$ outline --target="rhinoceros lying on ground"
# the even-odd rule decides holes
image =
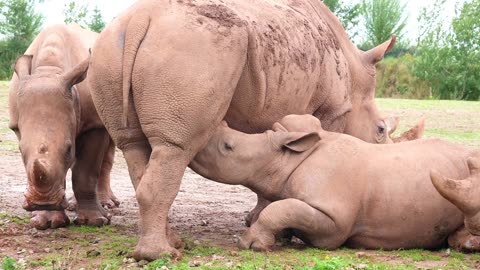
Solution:
[[[27,50],[25,55],[20,57],[15,64],[15,72],[10,85],[9,101],[10,115],[10,127],[18,137],[20,150],[28,178],[28,186],[23,207],[29,211],[34,211],[31,223],[38,229],[54,228],[69,225],[69,220],[64,211],[67,204],[65,197],[65,180],[67,171],[71,167],[74,194],[78,203],[76,223],[80,224],[101,225],[108,222],[106,213],[99,203],[112,207],[119,204],[110,189],[110,177],[115,147],[97,114],[86,83],[81,83],[85,76],[88,66],[89,49],[95,41],[97,34],[83,29],[77,25],[72,24],[67,26],[61,25],[50,26],[41,31]]]
[[[226,119],[235,129],[250,133],[263,131],[287,114],[312,114],[322,121],[325,129],[349,134],[369,142],[384,143],[387,137],[385,120],[379,115],[375,102],[375,65],[394,46],[395,37],[367,52],[359,51],[350,41],[340,22],[320,0],[291,1],[286,0],[141,0],[119,16],[101,33],[92,51],[91,63],[87,79],[92,89],[92,96],[99,115],[116,144],[124,153],[139,204],[141,235],[134,254],[135,259],[157,259],[162,252],[179,254],[167,237],[167,218],[169,209],[178,191],[184,170],[196,154],[207,142],[222,119]]]
[[[224,123],[190,165],[196,172],[210,179],[224,183],[244,185],[272,202],[261,212],[257,221],[249,228],[240,241],[241,247],[262,250],[269,249],[274,243],[275,235],[285,228],[293,229],[298,237],[316,247],[332,249],[345,245],[352,247],[377,249],[420,248],[434,248],[442,245],[447,237],[453,235],[450,239],[453,246],[476,250],[480,248],[478,238],[468,233],[479,234],[479,230],[466,231],[462,227],[466,216],[472,225],[466,227],[479,228],[478,213],[480,209],[477,190],[468,191],[469,183],[443,179],[439,175],[459,179],[471,176],[472,180],[480,181],[480,151],[436,139],[424,139],[396,144],[380,145],[369,144],[351,136],[324,131],[319,120],[309,115],[286,117],[274,125],[274,131],[250,135],[233,130]],[[433,178],[449,197],[455,197],[466,205],[461,211],[438,193],[431,181],[430,173],[432,169],[436,170]],[[461,192],[468,193],[469,197],[450,195],[461,184]],[[300,132],[284,132],[297,128]],[[309,133],[304,130],[317,130]],[[474,203],[468,200],[475,197]]]
[[[388,134],[387,143],[397,143],[409,141],[418,139],[422,137],[424,132],[425,124],[425,120],[423,119],[410,129],[404,132],[398,137],[394,137],[393,135],[398,125],[399,121],[399,117],[391,117],[387,122],[386,120]],[[316,127],[314,118],[309,119],[312,123],[305,124],[304,121],[308,121],[308,119],[299,122],[295,120],[298,120],[294,117],[290,117],[282,120],[281,123],[285,129],[276,131],[280,131],[315,132]],[[257,205],[249,213],[246,217],[245,221],[247,226],[250,226],[257,219],[260,212],[271,202],[263,198],[257,194],[259,199]]]

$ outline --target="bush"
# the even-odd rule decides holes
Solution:
[[[414,61],[414,57],[408,53],[398,58],[388,57],[377,64],[377,85],[376,96],[379,97],[404,98],[425,99],[431,97],[430,88],[427,82],[425,82],[415,77],[412,71]]]
[[[13,39],[8,40],[0,40],[0,50],[2,53],[0,56],[0,80],[10,80],[13,74],[14,70],[14,64],[16,59],[25,52],[29,45],[30,42]]]

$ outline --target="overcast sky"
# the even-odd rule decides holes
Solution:
[[[99,1],[93,0],[78,0],[77,3],[82,5],[87,4],[92,9],[96,6],[98,6],[107,22],[111,21],[116,16],[135,2],[135,0],[103,0]],[[409,15],[406,28],[407,36],[410,40],[416,40],[418,33],[418,27],[417,18],[422,7],[432,5],[436,0],[401,0],[405,3],[407,3],[407,11]],[[69,0],[45,0],[44,3],[38,5],[38,11],[42,13],[46,17],[45,21],[45,25],[57,23],[63,23],[64,18],[63,15],[63,11],[65,4],[69,2]],[[454,14],[454,9],[458,2],[462,2],[465,0],[447,0],[446,7],[444,11],[445,20],[450,20]],[[345,0],[346,2],[359,3],[361,0]]]

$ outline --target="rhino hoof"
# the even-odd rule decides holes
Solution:
[[[99,193],[97,195],[100,203],[103,208],[108,209],[112,209],[120,206],[120,202],[113,193],[109,194],[105,194]]]
[[[85,225],[98,226],[98,227],[110,224],[110,216],[104,216],[99,212],[88,212],[84,213],[78,213],[73,222],[77,225]]]
[[[133,255],[134,259],[138,261],[142,260],[153,261],[162,257],[166,255],[171,257],[172,258],[181,258],[181,252],[174,248],[169,246],[163,247],[155,246],[151,246],[147,244],[142,243],[142,241],[139,241],[139,242],[135,248]]]
[[[251,249],[255,251],[265,251],[270,250],[273,245],[274,245],[275,241],[274,235],[271,235],[267,233],[253,233],[253,231],[251,227],[241,238],[239,242],[239,248],[244,249]]]
[[[72,195],[68,200],[68,204],[67,209],[69,211],[76,211],[78,206],[75,196]]]
[[[30,220],[30,225],[38,230],[43,230],[51,228],[53,229],[67,226],[70,224],[70,220],[63,210],[61,211],[34,211]]]

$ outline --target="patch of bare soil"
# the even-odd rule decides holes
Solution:
[[[235,246],[235,237],[245,230],[244,219],[248,211],[255,205],[256,195],[246,188],[239,186],[230,186],[207,180],[187,168],[184,176],[181,187],[170,214],[171,225],[182,236],[190,236],[195,239],[207,241],[219,246]],[[24,216],[29,214],[20,207],[24,198],[23,193],[26,187],[26,174],[20,156],[10,152],[2,152],[0,160],[1,181],[0,194],[0,210],[19,216]],[[136,225],[138,220],[138,208],[133,187],[130,181],[126,165],[121,153],[117,151],[116,160],[112,172],[112,190],[121,202],[120,207],[110,211],[112,215],[112,224],[121,225]],[[71,196],[71,181],[67,180],[67,196]],[[154,192],[161,196],[162,190],[155,190]],[[72,217],[74,213],[68,213]]]

